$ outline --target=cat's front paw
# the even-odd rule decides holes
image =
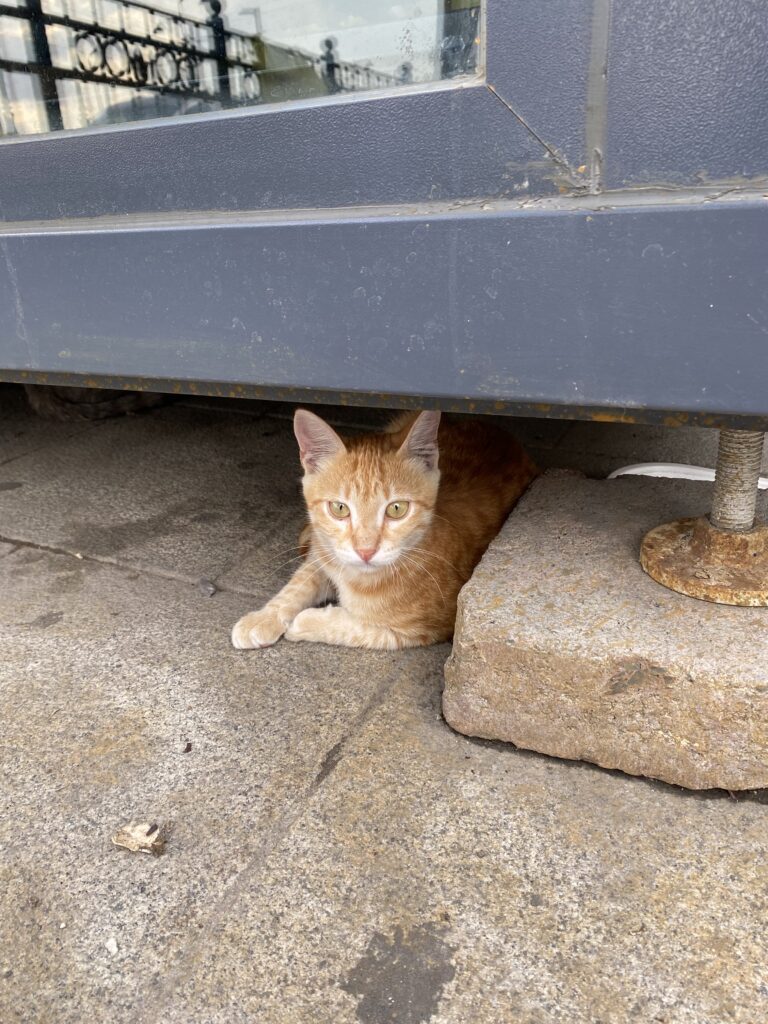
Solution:
[[[328,631],[329,621],[336,609],[333,605],[320,608],[309,608],[304,610],[297,615],[288,627],[285,633],[285,639],[292,641],[298,641],[333,642],[328,640]]]
[[[238,621],[233,628],[231,636],[233,646],[238,649],[250,649],[267,647],[273,645],[285,633],[286,625],[273,608],[264,608],[259,611],[247,614]]]

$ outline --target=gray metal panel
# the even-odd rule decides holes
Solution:
[[[748,178],[768,174],[768,4],[763,0],[618,0],[613,6],[609,63],[609,111],[607,137],[608,187],[654,183],[687,183],[721,179]]]
[[[0,323],[4,368],[196,379],[329,389],[622,408],[644,408],[764,415],[768,412],[768,204],[761,200],[607,210],[576,204],[561,210],[508,209],[352,216],[331,211],[313,221],[228,221],[127,230],[116,225],[54,233],[0,234],[7,263],[0,263]]]
[[[538,136],[562,156],[573,172],[587,161],[585,131],[585,115],[592,32],[593,0],[550,0],[542,6],[541,0],[518,0],[514,3],[491,6],[487,19],[488,82]]]
[[[0,143],[0,217],[28,224],[0,231],[0,361],[7,376],[29,371],[231,382],[372,396],[424,396],[428,399],[565,409],[633,410],[636,418],[660,409],[747,416],[768,416],[767,204],[762,198],[715,203],[688,193],[669,204],[629,208],[620,196],[502,208],[494,198],[659,181],[674,183],[764,174],[768,160],[766,1],[698,5],[692,0],[551,0],[546,4],[488,0],[488,82],[495,92],[480,83],[301,103]],[[383,204],[394,207],[362,214],[342,207]],[[596,151],[608,159],[605,179]]]
[[[226,115],[199,115],[125,127],[24,139],[0,145],[0,213],[4,221],[183,210],[238,210],[411,202],[445,198],[513,194],[530,161],[538,165],[534,180],[537,191],[552,191],[553,163],[550,169],[541,166],[542,148],[482,85],[414,94],[375,95],[344,101],[299,102]]]
[[[483,84],[465,85],[453,81],[415,93],[408,90],[280,104],[36,137],[30,136],[0,142],[0,218],[7,221],[185,210],[253,210],[419,202],[439,199],[552,194],[563,182],[563,170],[537,139]],[[488,75],[500,85],[507,100],[519,100],[557,145],[581,153],[586,0],[561,0],[535,17],[534,4],[523,8],[525,39],[505,0],[485,0],[489,39]],[[544,84],[557,64],[558,86],[545,95]]]

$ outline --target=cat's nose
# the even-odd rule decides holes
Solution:
[[[377,546],[362,548],[358,547],[354,550],[364,562],[368,563],[377,551]]]

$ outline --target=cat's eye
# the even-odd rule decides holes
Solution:
[[[409,509],[409,502],[405,501],[394,501],[389,504],[386,509],[386,517],[393,519],[400,519],[405,516]]]
[[[341,519],[347,519],[350,515],[350,508],[344,503],[336,500],[328,502],[328,507],[331,514],[334,518]]]

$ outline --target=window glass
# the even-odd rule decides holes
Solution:
[[[344,93],[382,89],[473,74],[477,71],[480,24],[480,0],[402,0],[396,3],[359,0],[159,0],[151,4],[134,0],[0,0],[0,136],[78,128]]]

